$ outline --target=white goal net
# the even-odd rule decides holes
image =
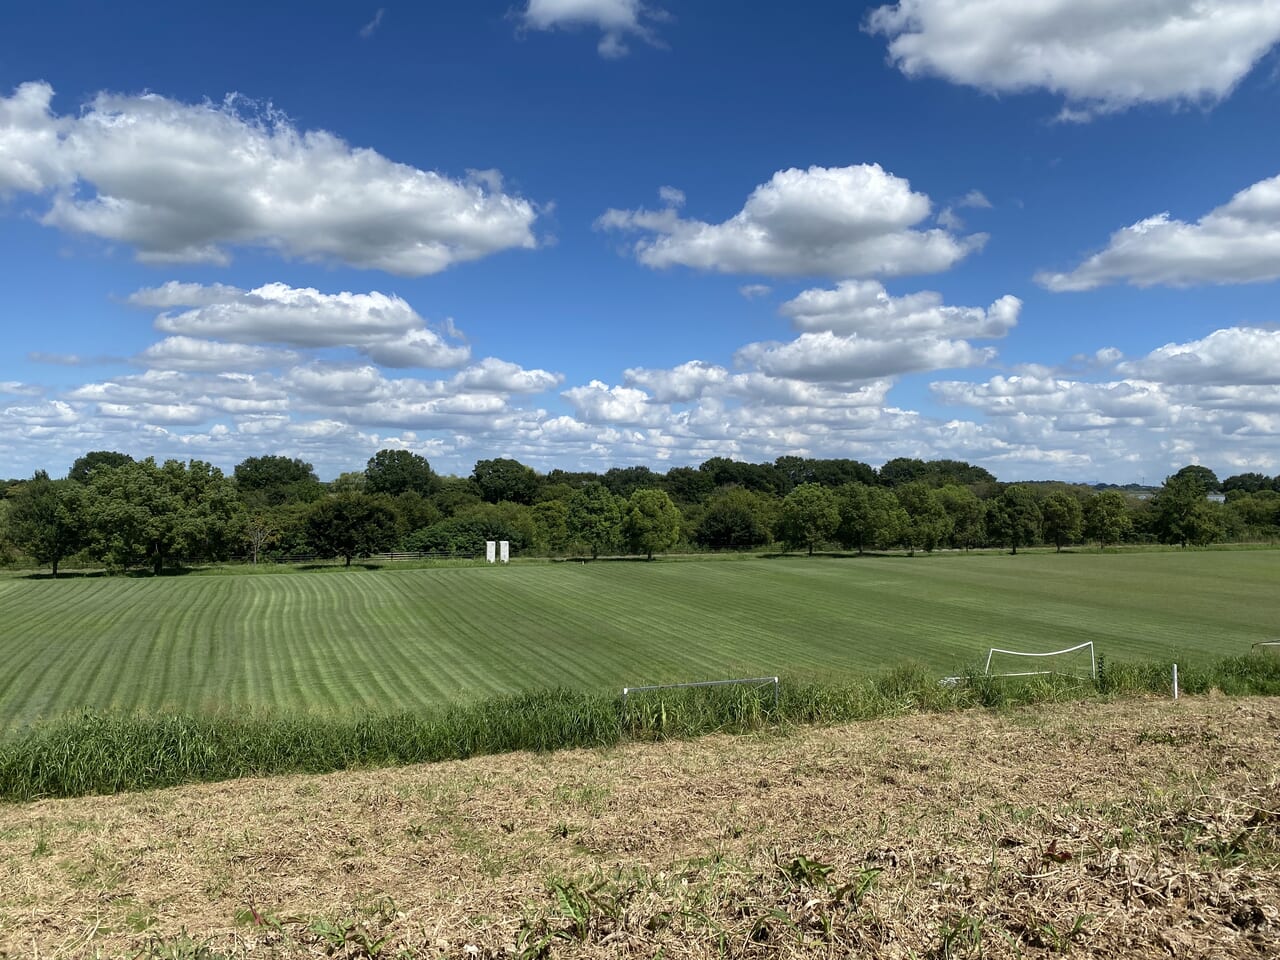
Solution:
[[[1018,651],[991,647],[986,660],[984,674],[993,677],[1022,677],[1059,676],[1085,680],[1097,678],[1097,670],[1093,641],[1089,641],[1062,650],[1043,652]]]

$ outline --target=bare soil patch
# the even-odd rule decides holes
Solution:
[[[127,795],[0,806],[0,957],[611,956],[1124,957],[1274,957],[1280,955],[1280,699],[1205,699],[1068,704],[1013,711],[911,716],[839,727],[546,754],[519,754],[400,769],[241,781]]]

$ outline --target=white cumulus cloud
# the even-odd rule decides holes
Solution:
[[[598,380],[592,380],[586,385],[571,388],[563,392],[563,396],[572,404],[578,417],[589,423],[643,424],[649,422],[655,423],[664,418],[665,410],[660,406],[650,405],[650,396],[644,391],[636,388],[621,386],[610,387]]]
[[[1192,224],[1170,217],[1166,211],[1114,232],[1107,247],[1086,259],[1081,265],[1066,273],[1040,272],[1035,280],[1053,291],[1090,290],[1106,284],[1125,281],[1136,286],[1266,282],[1280,277],[1280,175],[1254,183]]]
[[[133,305],[168,308],[156,318],[155,325],[161,332],[188,337],[252,344],[272,343],[301,348],[350,346],[381,365],[396,367],[458,367],[468,361],[471,352],[466,345],[449,343],[444,337],[427,327],[422,317],[402,298],[378,292],[326,294],[312,288],[294,288],[282,283],[270,283],[249,291],[222,284],[208,285],[173,283],[137,291],[128,298]],[[168,312],[183,305],[192,308],[181,312]]]
[[[522,14],[522,23],[530,29],[545,30],[564,28],[594,27],[602,32],[597,48],[601,58],[616,59],[628,55],[627,37],[635,37],[651,44],[659,43],[651,24],[668,19],[665,11],[646,4],[640,0],[529,0]]]
[[[1063,119],[1085,119],[1093,113],[1120,110],[1137,104],[1165,102],[1215,103],[1225,97],[1280,38],[1280,6],[1272,0],[904,0],[872,11],[866,29],[889,37],[889,60],[908,77],[933,76],[998,94],[1043,89],[1067,98]]]
[[[707,389],[722,386],[730,380],[729,370],[721,366],[696,360],[684,363],[670,369],[629,368],[623,373],[627,386],[637,386],[649,390],[656,401],[665,403],[690,401],[702,395]]]
[[[909,181],[884,171],[877,163],[835,168],[815,167],[777,171],[767,183],[756,186],[739,213],[719,224],[682,218],[673,204],[656,211],[610,209],[596,221],[599,229],[647,233],[632,246],[639,261],[655,269],[678,265],[729,273],[751,273],[772,276],[820,275],[844,277],[925,273],[946,270],[985,242],[985,234],[958,237],[943,229],[912,229],[930,215],[931,203],[926,195],[911,190]]]
[[[1280,330],[1234,327],[1216,330],[1202,339],[1181,343],[1170,343],[1160,347],[1140,359],[1119,364],[1116,369],[1122,374],[1176,384],[1259,385],[1280,386]]]
[[[26,192],[49,196],[51,203],[40,219],[48,225],[131,245],[145,261],[226,264],[234,246],[268,247],[295,258],[337,262],[409,276],[429,274],[506,249],[535,247],[532,226],[538,214],[530,201],[505,193],[492,170],[462,180],[393,161],[370,149],[354,147],[324,130],[299,131],[285,116],[232,95],[220,103],[187,104],[157,95],[98,94],[77,114],[57,115],[52,110],[53,87],[37,82],[22,84],[10,98],[0,97],[0,193]]]
[[[784,304],[780,310],[802,330],[820,330],[882,338],[913,337],[932,334],[989,339],[1003,337],[1016,325],[1022,306],[1021,299],[1011,295],[1002,296],[988,308],[944,306],[940,293],[923,291],[899,297],[892,297],[878,281],[842,281],[833,289],[808,289]]]
[[[823,331],[816,333],[805,333],[789,343],[754,343],[739,349],[737,356],[739,363],[750,363],[766,374],[779,377],[838,383],[885,377],[916,371],[977,366],[995,359],[995,351],[990,348],[976,348],[967,342],[935,338],[883,340]]]
[[[203,370],[215,372],[237,370],[252,370],[292,363],[298,359],[296,353],[242,344],[226,343],[184,336],[173,336],[164,339],[150,346],[139,354],[138,361],[148,366],[174,370]]]

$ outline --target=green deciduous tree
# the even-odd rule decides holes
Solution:
[[[662,486],[677,504],[684,505],[703,502],[714,490],[713,478],[707,473],[691,467],[676,467],[670,469],[662,479]]]
[[[424,457],[407,450],[385,449],[379,451],[368,460],[365,470],[365,492],[372,494],[382,493],[395,496],[411,490],[427,497],[437,488],[438,480],[428,461]]]
[[[375,497],[359,493],[346,493],[324,498],[312,504],[306,515],[307,542],[315,552],[326,557],[341,557],[348,567],[353,558],[367,556],[390,548],[396,540],[396,520],[394,512],[386,503]]]
[[[1204,545],[1222,536],[1222,523],[1214,508],[1205,498],[1212,481],[1216,486],[1216,478],[1203,467],[1186,467],[1167,479],[1151,500],[1155,531],[1161,542],[1185,546],[1189,544]]]
[[[291,502],[311,502],[321,497],[324,492],[311,464],[296,458],[272,455],[247,458],[235,466],[233,473],[236,486],[246,505],[256,508],[272,507]]]
[[[712,496],[708,501],[693,535],[694,542],[715,549],[743,549],[759,546],[769,542],[775,517],[774,501],[770,498],[742,488],[730,487]]]
[[[780,475],[772,464],[755,464],[732,460],[724,457],[714,457],[700,464],[699,471],[708,475],[714,488],[737,486],[757,492],[776,493],[782,486],[785,493],[786,478]]]
[[[282,530],[269,510],[259,510],[246,514],[240,527],[243,540],[248,549],[251,562],[256,565],[264,552],[275,546],[279,541]]]
[[[875,470],[865,463],[849,459],[823,459],[782,456],[775,460],[774,467],[784,481],[786,491],[805,483],[817,483],[828,488],[836,488],[850,483],[875,484],[878,479]]]
[[[1272,541],[1280,536],[1280,493],[1268,488],[1262,488],[1253,493],[1239,495],[1232,493],[1227,502],[1227,508],[1237,516],[1249,535]]]
[[[836,490],[840,520],[835,537],[843,548],[856,548],[861,555],[866,548],[883,549],[900,542],[902,527],[910,520],[892,490],[857,482],[842,486]]]
[[[922,460],[915,458],[898,457],[887,461],[878,472],[880,483],[886,486],[895,487],[912,482],[923,481],[928,475],[928,467]]]
[[[594,559],[599,553],[617,547],[621,536],[622,512],[617,498],[601,483],[592,482],[575,492],[567,504],[567,527],[570,542],[589,548]]]
[[[160,467],[150,458],[113,467],[94,468],[89,477],[87,507],[90,548],[94,555],[114,566],[129,567],[147,563],[158,575],[173,558],[224,559],[238,538],[236,527],[240,505],[234,486],[218,469],[203,461],[167,461]]]
[[[15,545],[39,564],[50,564],[53,578],[57,577],[60,562],[80,549],[85,543],[86,521],[84,507],[85,491],[82,485],[70,480],[51,480],[41,471],[31,480],[21,485],[11,497],[8,520],[10,535]]]
[[[791,548],[805,547],[811,557],[816,546],[831,539],[835,534],[840,522],[840,515],[837,499],[832,491],[817,484],[810,483],[798,486],[784,498],[778,524],[778,538]]]
[[[679,538],[681,515],[665,491],[654,489],[639,489],[632,493],[625,507],[623,521],[623,534],[632,552],[645,553],[646,559],[651,560],[654,552],[667,550],[676,544]]]
[[[477,461],[475,465],[471,477],[484,501],[495,504],[504,501],[527,505],[535,502],[540,484],[540,479],[534,470],[514,459],[500,458]]]
[[[1272,479],[1265,474],[1254,472],[1248,472],[1231,476],[1222,481],[1221,486],[1222,491],[1228,493],[1235,491],[1240,491],[1246,493],[1254,493],[1265,490],[1269,491],[1274,489]]]
[[[606,471],[600,481],[617,497],[628,499],[636,490],[658,488],[662,479],[647,466],[634,465],[627,467],[614,467]]]
[[[1027,487],[1014,485],[1008,487],[994,500],[989,503],[987,519],[988,533],[999,542],[1010,547],[1011,553],[1016,554],[1019,547],[1032,545],[1039,540],[1042,520],[1040,508],[1032,492]]]
[[[567,550],[569,544],[568,517],[568,507],[565,501],[557,499],[540,501],[531,508],[534,528],[534,547],[547,554],[558,555]]]
[[[1181,480],[1185,480],[1197,485],[1206,493],[1220,491],[1221,485],[1215,472],[1209,468],[1199,465],[1188,465],[1177,471],[1172,477]]]
[[[101,467],[117,467],[134,461],[132,457],[127,454],[115,451],[90,451],[74,461],[67,478],[81,484],[87,483],[92,472]]]
[[[898,486],[894,491],[907,517],[907,521],[900,531],[900,540],[910,553],[921,547],[930,553],[947,539],[951,531],[951,522],[940,497],[925,481],[914,481]]]
[[[1117,490],[1106,490],[1093,495],[1084,505],[1084,532],[1089,539],[1097,542],[1100,550],[1109,544],[1120,542],[1132,529],[1129,504],[1124,494]]]
[[[1046,497],[1040,505],[1043,522],[1043,534],[1045,540],[1054,544],[1059,553],[1064,545],[1074,543],[1080,539],[1083,529],[1083,510],[1078,498],[1060,489]]]
[[[950,521],[950,531],[948,539],[952,546],[966,550],[979,546],[985,541],[986,533],[985,521],[986,509],[982,501],[969,487],[949,484],[938,488],[936,494]]]

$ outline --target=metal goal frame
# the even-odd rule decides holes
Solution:
[[[1010,678],[1055,675],[1075,678],[1074,674],[1067,674],[1053,669],[1011,673],[991,674],[991,661],[996,653],[1016,656],[1041,658],[1058,656],[1074,653],[1087,648],[1089,652],[1090,668],[1089,679],[1097,680],[1097,664],[1093,641],[1087,641],[1078,645],[1061,650],[1045,652],[1033,652],[1019,651],[990,647],[984,668],[984,675]]]
[[[621,693],[621,705],[625,712],[630,694],[655,691],[736,685],[754,685],[758,688],[771,685],[773,689],[773,702],[775,713],[780,706],[780,679],[777,675],[770,677],[757,677],[649,685],[623,687]]]

